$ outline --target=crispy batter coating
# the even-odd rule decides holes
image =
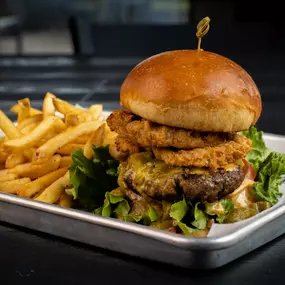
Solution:
[[[221,133],[201,132],[165,126],[150,122],[150,121],[138,118],[132,113],[126,110],[115,110],[107,119],[107,123],[112,131],[114,131],[131,141],[136,142],[143,147],[173,147],[183,149],[188,149],[210,147],[216,146],[229,141],[233,137],[228,133]]]
[[[131,154],[135,153],[140,152],[140,148],[139,145],[121,136],[117,136],[115,142],[116,147],[117,151],[123,153],[127,154]]]
[[[156,158],[165,161],[168,165],[183,166],[208,167],[212,169],[216,169],[222,167],[224,167],[229,164],[234,163],[239,159],[244,158],[251,149],[251,141],[245,137],[239,135],[235,135],[235,140],[233,141],[227,142],[215,147],[198,148],[191,150],[180,150],[176,151],[168,148],[153,148],[153,152]]]

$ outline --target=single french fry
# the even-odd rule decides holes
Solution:
[[[16,166],[24,163],[28,161],[27,160],[24,154],[25,153],[20,152],[16,152],[9,155],[6,160],[5,166],[8,170],[9,169],[16,167]]]
[[[38,115],[31,116],[25,119],[20,123],[18,124],[17,129],[20,131],[28,126],[32,124],[41,122],[43,119],[43,115],[41,114],[36,114]]]
[[[40,114],[41,114],[43,113],[39,110],[34,108],[30,108],[30,116],[34,116]]]
[[[24,98],[24,99],[18,101],[18,104],[20,107],[18,114],[18,123],[22,122],[24,120],[30,116],[30,100],[28,98]]]
[[[60,163],[59,168],[67,167],[71,167],[70,166],[72,162],[72,157],[70,156],[62,156],[61,159]]]
[[[71,126],[75,126],[85,122],[98,120],[102,114],[103,106],[98,104],[99,105],[93,105],[83,112],[79,114],[70,113],[66,114],[65,121],[66,125]]]
[[[18,179],[19,177],[17,174],[11,173],[0,177],[0,183],[8,181],[10,181]]]
[[[59,205],[63,207],[71,208],[73,204],[73,197],[64,192],[60,198],[58,204]]]
[[[21,108],[22,107],[18,105],[20,104],[16,104],[10,108],[10,111],[15,114],[18,114]],[[30,108],[30,116],[34,116],[40,114],[41,114],[43,113],[39,110],[34,108]]]
[[[84,144],[68,144],[60,148],[56,151],[57,154],[64,155],[71,155],[72,153],[73,152],[78,149],[84,147]]]
[[[94,132],[93,133],[90,138],[85,145],[83,151],[85,157],[89,159],[92,159],[94,151],[93,150],[92,146],[100,146],[103,144],[105,136],[105,123],[104,123]]]
[[[83,135],[87,133],[90,133],[97,130],[101,125],[103,123],[100,121],[94,121],[90,122],[87,122],[72,128],[69,128],[65,131],[56,136],[48,141],[43,145],[39,147],[35,153],[33,161],[33,163],[38,164],[42,163],[48,159],[62,147],[67,144],[74,140],[78,137]]]
[[[11,180],[13,181],[8,181],[0,183],[0,192],[3,192],[12,194],[16,194],[19,188],[26,184],[30,182],[32,180],[29,178],[20,178],[22,179]]]
[[[31,163],[22,164],[15,167],[11,169],[8,169],[0,170],[0,177],[11,173],[17,174],[21,177],[28,177],[32,179],[35,179],[43,176],[48,173],[53,171],[59,168],[60,161],[61,159],[60,155],[55,155],[50,158],[44,163],[43,164],[35,165]]]
[[[57,111],[65,115],[69,113],[78,114],[79,114],[85,111],[81,109],[76,107],[69,103],[58,98],[53,98],[53,103]]]
[[[116,132],[107,132],[104,139],[103,146],[111,145],[115,143],[115,140],[118,135]]]
[[[12,139],[5,142],[4,141],[4,146],[13,148],[17,149],[21,149],[35,146],[39,140],[45,136],[45,134],[52,130],[53,130],[54,125],[57,120],[61,120],[59,118],[54,116],[51,116],[41,122],[35,129],[28,134],[21,137],[17,139]]]
[[[96,105],[92,105],[88,108],[88,112],[89,111],[93,114],[93,118],[94,120],[98,120],[102,115],[103,109],[103,105],[101,104],[94,104]]]
[[[22,197],[30,198],[31,197],[35,195],[50,185],[55,181],[64,175],[68,170],[68,168],[60,168],[41,177],[25,185],[24,187],[20,188],[17,194]]]
[[[85,134],[77,138],[73,141],[70,143],[81,144],[85,144],[88,140],[90,138],[90,134]]]
[[[16,128],[12,121],[0,110],[0,128],[7,137],[9,139],[16,139],[20,137],[21,135],[20,131]]]
[[[43,103],[43,115],[44,119],[48,117],[49,116],[54,116],[55,114],[55,107],[53,101],[54,97],[55,98],[57,97],[53,94],[48,92],[45,97]]]
[[[54,131],[59,133],[60,132],[61,132],[67,129],[67,127],[63,121],[63,120],[58,117],[57,116],[57,120],[55,122],[54,127]]]
[[[56,203],[60,198],[64,192],[67,187],[68,189],[69,183],[70,185],[69,178],[69,170],[65,175],[57,180],[53,183],[40,194],[35,200],[52,204]]]

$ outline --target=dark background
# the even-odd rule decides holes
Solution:
[[[24,97],[29,97],[35,107],[40,107],[42,98],[49,91],[66,100],[84,105],[97,102],[103,103],[106,111],[119,107],[119,93],[121,84],[129,71],[139,62],[145,58],[159,52],[175,49],[194,49],[198,46],[195,35],[197,23],[205,16],[211,17],[211,29],[202,42],[202,48],[224,55],[234,60],[246,69],[256,82],[263,99],[263,113],[256,126],[267,132],[285,135],[284,113],[285,101],[285,23],[283,3],[275,1],[213,1],[161,0],[34,0],[0,0],[0,108],[14,118],[8,111],[15,101]],[[21,281],[27,281],[31,284],[80,284],[99,281],[108,284],[120,281],[127,283],[158,283],[209,284],[266,284],[273,282],[284,282],[285,239],[282,237],[229,265],[216,271],[206,273],[186,271],[141,261],[30,232],[3,224],[0,228],[0,280],[8,284],[17,284]]]
[[[202,47],[207,50],[219,53],[230,58],[238,63],[248,71],[256,82],[263,98],[263,112],[257,126],[267,132],[285,134],[285,127],[282,121],[285,87],[284,65],[285,61],[285,25],[282,1],[203,1],[173,0],[81,0],[54,0],[48,1],[24,0],[1,0],[0,5],[0,49],[1,54],[1,41],[9,36],[15,39],[16,49],[11,57],[11,50],[2,51],[0,59],[0,92],[1,108],[7,110],[17,99],[27,96],[34,100],[34,104],[38,106],[46,92],[50,91],[63,98],[76,102],[80,101],[84,95],[89,94],[86,104],[93,102],[104,102],[106,111],[118,107],[120,85],[126,75],[136,63],[153,54],[172,49],[194,49],[198,46],[195,34],[197,22],[207,15],[211,18],[211,29],[202,42]],[[66,51],[61,48],[61,40],[68,37],[70,47]],[[34,39],[38,37],[39,41],[33,45],[31,41],[24,38],[32,34]],[[27,49],[27,44],[32,45],[32,52]],[[51,44],[52,50],[43,49]],[[42,41],[43,34],[48,41]]]

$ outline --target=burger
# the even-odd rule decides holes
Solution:
[[[186,225],[191,233],[195,232],[206,233],[215,219],[204,219],[203,226],[195,227],[195,220],[199,219],[199,215],[205,217],[209,213],[224,218],[227,206],[223,204],[232,193],[253,183],[254,170],[245,158],[252,149],[251,140],[239,133],[254,126],[261,114],[262,108],[261,96],[253,79],[240,65],[225,57],[211,52],[200,50],[176,50],[158,54],[143,61],[134,67],[123,82],[120,93],[120,102],[122,109],[113,111],[107,119],[107,123],[110,129],[118,134],[114,144],[116,154],[120,161],[118,176],[119,191],[129,200],[132,214],[140,217],[151,205],[156,212],[164,211],[163,207],[168,203],[170,210],[176,204],[187,209],[181,218],[174,213],[163,221],[150,223],[155,227],[165,227],[171,231],[183,231]]]
[[[72,163],[70,170],[71,183],[74,187],[70,194],[73,195],[78,208],[104,216],[118,219],[180,234],[201,237],[207,236],[214,223],[232,223],[250,218],[275,205],[283,194],[279,189],[285,174],[285,155],[268,149],[263,140],[262,131],[258,131],[255,125],[261,114],[262,108],[261,96],[253,79],[240,65],[221,55],[203,50],[176,50],[158,54],[146,59],[133,68],[123,82],[120,94],[121,109],[115,110],[104,120],[105,132],[97,131],[102,143],[93,147],[94,153],[91,159],[84,156],[82,149],[76,150],[72,155]]]

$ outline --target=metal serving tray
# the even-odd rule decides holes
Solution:
[[[202,238],[186,237],[177,234],[150,228],[145,226],[115,220],[80,211],[47,204],[23,198],[8,194],[0,193],[0,220],[5,222],[46,233],[91,245],[130,255],[183,267],[204,269],[220,267],[263,245],[268,242],[285,233],[285,208],[284,204],[266,211],[248,221],[243,222],[241,227],[239,223],[235,223],[232,230],[213,237]],[[268,146],[273,150],[285,152],[285,137],[266,134],[265,139]]]

